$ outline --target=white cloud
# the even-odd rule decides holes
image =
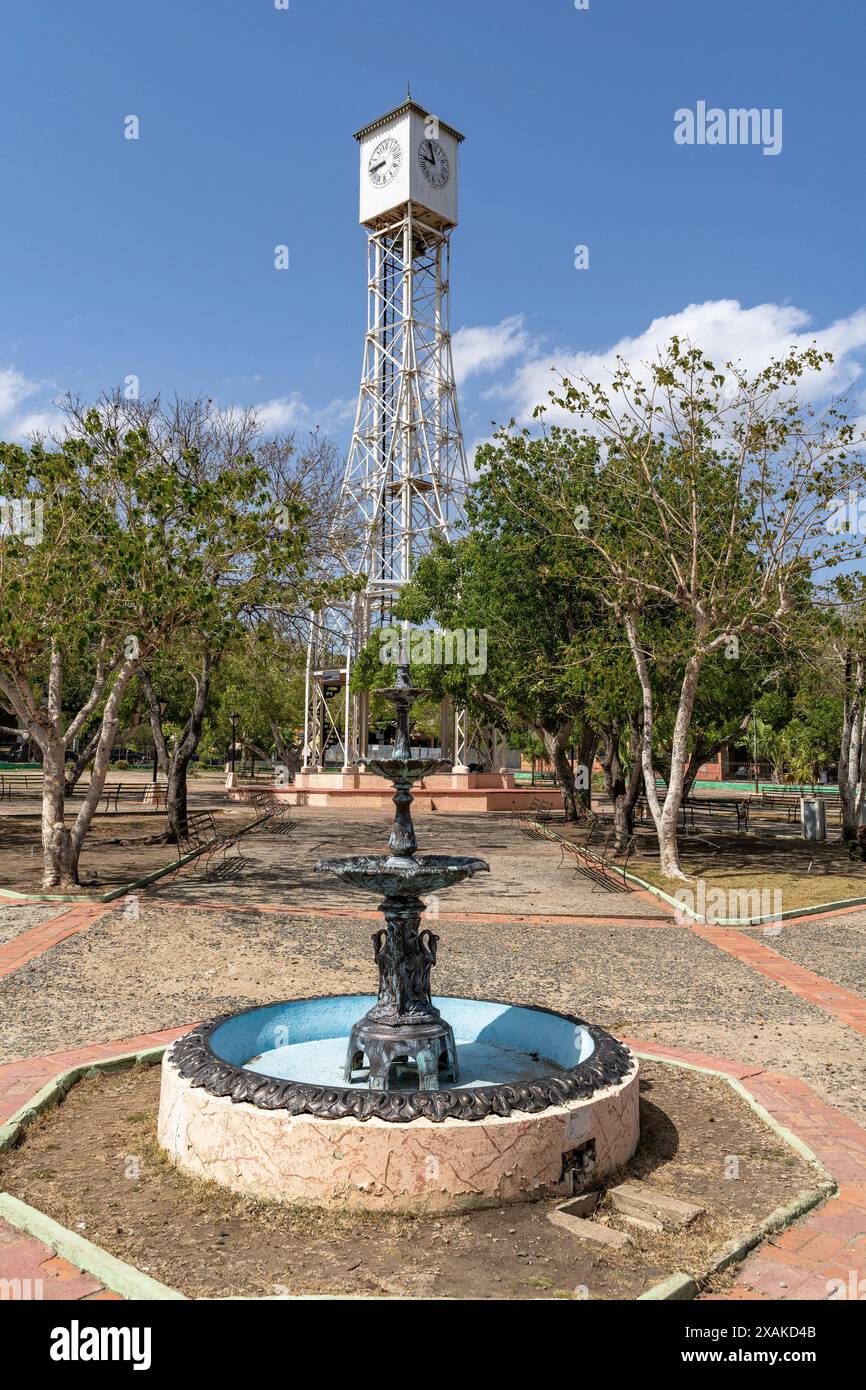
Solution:
[[[300,392],[294,391],[289,396],[274,398],[253,407],[255,416],[264,433],[269,434],[287,430],[321,428],[325,433],[329,433],[353,421],[356,403],[354,398],[350,399],[335,398],[317,411],[306,402]]]
[[[53,399],[43,399],[48,390],[56,391],[56,382],[30,380],[14,366],[0,367],[0,439],[18,442],[27,442],[34,436],[50,437],[61,427],[63,418],[57,410]],[[44,397],[40,404],[34,404],[30,410],[21,411],[22,403],[37,395]]]
[[[832,351],[835,361],[819,374],[811,373],[804,377],[800,389],[805,398],[817,399],[849,390],[863,374],[863,364],[856,355],[866,350],[866,308],[822,328],[813,327],[810,314],[798,307],[768,303],[747,308],[732,299],[692,304],[675,313],[654,319],[644,331],[632,337],[625,337],[600,352],[581,352],[569,347],[550,352],[538,339],[529,343],[523,360],[509,379],[497,383],[486,394],[506,403],[499,413],[526,421],[536,405],[547,402],[548,391],[556,385],[557,373],[575,379],[582,376],[608,383],[619,356],[636,368],[652,359],[674,334],[699,346],[719,368],[729,360],[740,362],[746,370],[757,370],[793,347],[803,349],[814,341],[819,349]],[[551,410],[548,417],[554,419],[558,412]]]
[[[62,413],[52,406],[32,411],[12,421],[8,431],[10,437],[19,440],[28,440],[33,436],[45,439],[62,438],[65,433],[66,420]]]
[[[530,345],[530,338],[524,327],[524,315],[514,315],[493,326],[471,326],[460,328],[452,337],[452,350],[456,381],[460,384],[471,376],[496,370],[510,360],[526,352]]]
[[[299,392],[293,392],[290,396],[274,398],[254,407],[255,416],[262,429],[267,433],[294,428],[307,422],[309,418],[309,409]]]
[[[12,413],[22,401],[40,389],[40,383],[29,380],[16,369],[11,367],[0,367],[0,419],[4,418]]]

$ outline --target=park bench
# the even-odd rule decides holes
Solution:
[[[246,863],[238,848],[238,842],[241,831],[220,832],[213,813],[209,811],[196,811],[187,813],[185,833],[178,840],[178,867],[182,858],[197,851],[204,855],[205,878],[227,877],[229,850],[237,849],[236,862],[231,865],[234,872]]]
[[[795,820],[799,813],[800,799],[800,793],[761,793],[760,799],[756,802],[762,811],[784,811],[786,820],[790,821]]]
[[[138,805],[154,812],[165,808],[165,784],[148,782],[128,783],[105,783],[101,793],[98,808],[105,813],[112,811],[118,812],[122,805]],[[88,782],[78,782],[69,794],[70,799],[83,798],[91,788]],[[157,788],[155,796],[152,788]]]
[[[0,773],[0,800],[6,799],[11,801],[13,792],[24,794],[42,795],[44,784],[44,777],[41,772],[25,771],[5,771]]]
[[[580,827],[573,834],[566,836],[550,828],[550,817],[542,814],[551,808],[544,807],[536,814],[527,810],[517,813],[518,825],[522,832],[540,838],[548,839],[560,848],[560,866],[568,854],[575,859],[577,872],[592,882],[595,888],[610,892],[632,892],[626,876],[627,865],[635,847],[635,835],[631,836],[623,852],[615,852],[610,847],[616,830],[612,825],[603,841],[594,843],[604,824],[603,818],[590,811],[584,810],[582,821],[569,823]]]
[[[258,829],[267,829],[269,833],[280,835],[288,834],[294,827],[295,823],[290,817],[290,807],[285,799],[277,794],[272,788],[253,792],[248,798],[249,803],[253,808],[260,823]]]
[[[759,798],[754,798],[752,803],[762,810],[777,811],[784,811],[787,822],[796,821],[800,813],[800,802],[802,797],[813,797],[826,805],[828,815],[835,814],[841,824],[841,798],[838,793],[824,793],[819,790],[813,791],[807,790],[802,792],[798,791],[784,792],[762,792]]]
[[[631,836],[623,851],[615,853],[610,847],[616,830],[612,825],[603,841],[596,844],[592,843],[597,826],[590,826],[586,836],[582,841],[568,836],[557,837],[560,843],[562,863],[568,854],[576,860],[576,871],[593,883],[595,889],[610,892],[632,892],[631,887],[626,876],[627,865],[635,847],[635,835]]]
[[[226,877],[225,866],[229,850],[236,847],[240,832],[220,833],[215,817],[211,811],[187,812],[185,832],[179,836],[176,846],[176,860],[173,872],[166,882],[174,879],[188,856],[198,853],[205,858],[205,877]],[[219,865],[216,872],[212,866],[219,858]]]
[[[681,809],[683,814],[683,829],[696,829],[696,813],[704,812],[712,819],[719,816],[730,815],[736,817],[737,831],[749,832],[749,800],[741,798],[703,796],[691,795],[684,798]]]
[[[638,797],[635,803],[635,816],[639,821],[644,822],[652,819],[648,801],[645,793],[641,793]],[[664,803],[664,796],[660,796],[659,799],[662,804]]]
[[[183,857],[197,850],[201,851],[204,864],[204,877],[211,880],[229,881],[237,878],[252,861],[242,853],[241,841],[254,828],[282,835],[288,833],[295,825],[288,817],[289,806],[271,791],[262,790],[253,794],[249,800],[256,814],[254,821],[221,832],[212,811],[188,812],[186,833],[178,847],[178,868]]]
[[[717,816],[730,815],[736,818],[737,830],[748,831],[750,804],[747,798],[691,796],[684,797],[680,806],[681,829],[684,833],[698,830],[697,817],[704,812],[711,820]],[[643,822],[651,817],[645,792],[638,799],[635,806],[635,817]],[[663,805],[665,797],[660,797],[660,801]]]

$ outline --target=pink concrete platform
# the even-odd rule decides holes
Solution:
[[[279,1201],[329,1207],[340,1205],[373,1210],[454,1211],[569,1194],[599,1181],[626,1163],[636,1150],[639,1136],[639,1095],[637,1059],[620,1082],[581,1099],[532,1114],[519,1112],[472,1121],[448,1118],[438,1123],[422,1117],[401,1125],[381,1120],[325,1119],[262,1108],[215,1095],[181,1077],[168,1050],[163,1059],[158,1141],[175,1164],[194,1177],[212,1180],[239,1192]],[[576,1172],[569,1165],[569,1155],[582,1155]]]
[[[555,787],[516,787],[511,771],[503,770],[496,773],[449,772],[432,775],[414,784],[413,793],[416,809],[457,813],[527,809],[546,805],[557,807],[562,805],[561,792]],[[370,773],[352,770],[347,772],[300,771],[292,785],[271,789],[290,804],[320,807],[335,806],[391,811],[393,794],[384,780]],[[243,801],[258,788],[239,786],[228,793],[230,800]]]

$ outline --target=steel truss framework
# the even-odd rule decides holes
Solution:
[[[351,666],[375,628],[390,625],[394,602],[436,534],[449,539],[464,520],[463,503],[468,477],[454,378],[449,319],[450,230],[411,202],[371,229],[368,238],[368,318],[360,389],[353,433],[331,536],[335,569],[342,574],[367,577],[365,589],[348,602],[334,604],[312,615],[307,657],[304,768],[322,769],[327,747],[336,743],[347,771],[367,756],[368,696],[350,693]],[[486,764],[489,740],[463,712],[443,711],[441,749],[459,767],[466,767],[472,747]],[[340,691],[339,714],[332,712]]]

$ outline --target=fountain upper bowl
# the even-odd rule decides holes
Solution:
[[[367,759],[364,765],[367,771],[395,783],[411,784],[451,764],[446,760],[432,758],[426,759],[393,757],[386,759]]]
[[[316,872],[327,872],[363,890],[379,892],[388,897],[414,897],[456,884],[480,871],[489,871],[489,864],[483,859],[450,855],[399,856],[395,855],[368,855],[318,861],[315,866]]]

